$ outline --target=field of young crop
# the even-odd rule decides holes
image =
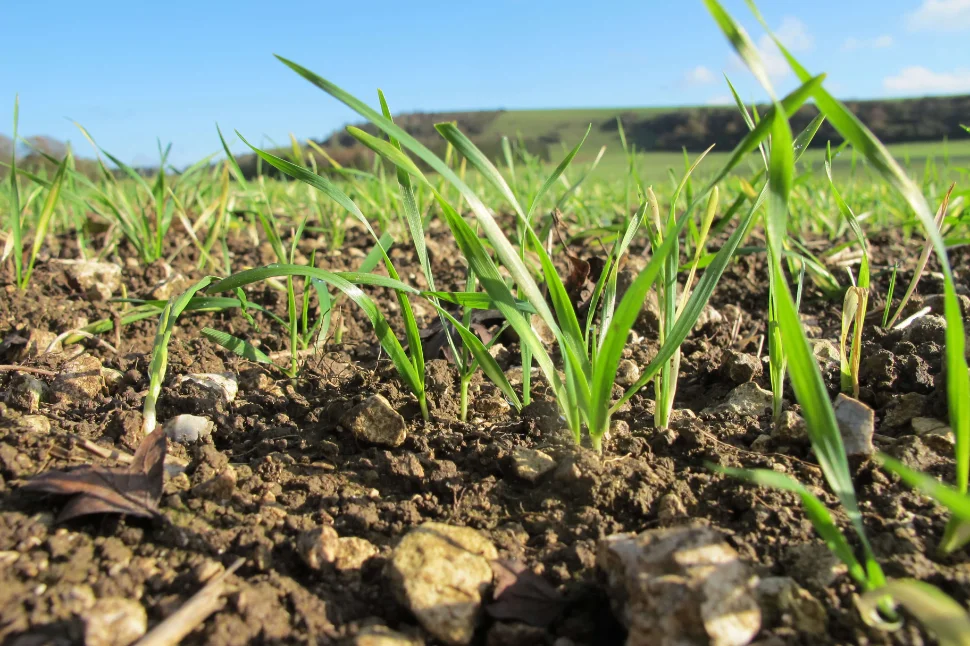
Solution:
[[[226,157],[145,177],[96,145],[102,175],[93,181],[77,171],[72,153],[36,174],[4,162],[0,322],[0,642],[12,644],[458,644],[578,646],[600,644],[970,644],[970,493],[970,377],[965,329],[970,322],[970,140],[887,149],[790,55],[800,87],[777,97],[748,38],[714,0],[704,0],[714,20],[774,101],[761,115],[738,102],[750,131],[735,151],[656,158],[653,170],[624,145],[603,168],[579,132],[562,160],[547,164],[510,144],[494,164],[452,123],[436,126],[448,150],[440,159],[396,124],[383,94],[376,109],[286,58],[279,73],[296,73],[376,126],[383,136],[348,130],[382,160],[370,171],[318,166],[297,147],[286,159],[252,148],[284,180],[246,179],[219,130]],[[821,114],[805,130],[793,132],[787,117],[811,99]],[[805,152],[824,120],[841,134],[845,143]]]

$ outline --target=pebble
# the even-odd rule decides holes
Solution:
[[[423,646],[424,642],[418,638],[414,638],[399,632],[394,631],[384,626],[369,626],[360,630],[350,643],[353,646]]]
[[[324,525],[301,533],[296,539],[296,551],[307,566],[314,570],[319,570],[326,564],[331,564],[336,560],[340,545],[340,539],[335,529],[329,525]]]
[[[818,637],[827,634],[827,612],[822,603],[790,577],[775,576],[763,579],[759,582],[756,591],[766,626],[779,626],[783,618],[787,618],[791,626],[800,632]]]
[[[556,467],[556,461],[550,456],[542,451],[520,447],[516,447],[512,452],[513,470],[516,476],[531,483],[536,482],[547,473]]]
[[[847,456],[865,456],[873,454],[874,413],[872,409],[864,403],[840,393],[834,403],[835,415],[841,434]]]
[[[943,422],[934,418],[924,417],[916,417],[911,420],[913,432],[917,436],[921,437],[926,444],[935,450],[950,454],[955,444],[955,437],[950,426]]]
[[[776,424],[772,427],[771,438],[787,442],[802,442],[808,440],[807,428],[805,420],[796,412],[789,410],[785,410]]]
[[[166,436],[172,441],[183,444],[195,443],[210,436],[214,428],[214,423],[205,417],[188,414],[181,414],[167,421],[164,425]]]
[[[359,570],[363,565],[367,561],[379,553],[378,548],[368,541],[362,538],[349,536],[339,538],[337,555],[334,564],[338,570],[343,571]]]
[[[238,392],[238,378],[233,373],[196,373],[192,374],[184,375],[179,378],[178,383],[183,383],[188,382],[196,384],[211,391],[217,396],[221,397],[226,403],[231,403],[235,398]]]
[[[392,408],[389,402],[381,395],[372,395],[352,410],[343,418],[342,423],[349,428],[358,440],[378,445],[392,447],[400,446],[406,438],[406,424],[404,418]]]
[[[830,365],[832,364],[839,365],[841,360],[840,352],[837,346],[833,342],[823,339],[812,341],[812,351],[821,368],[824,370],[827,364]]]
[[[406,534],[393,552],[387,566],[387,577],[397,598],[434,637],[448,644],[459,645],[469,644],[473,638],[481,616],[482,596],[490,585],[493,577],[490,562],[498,557],[495,546],[476,530],[428,521]]]
[[[615,382],[622,387],[627,388],[633,385],[640,377],[640,370],[636,363],[629,359],[623,359],[619,364],[616,373]]]
[[[753,380],[761,376],[763,371],[762,363],[753,355],[730,350],[725,355],[723,362],[723,369],[730,380],[736,384],[742,384]]]
[[[713,407],[705,409],[703,413],[724,412],[732,412],[738,415],[758,416],[767,408],[772,407],[772,393],[763,389],[753,382],[747,382],[738,386],[731,391],[724,402]]]
[[[745,646],[761,630],[761,610],[753,592],[758,578],[720,533],[707,526],[684,526],[675,528],[650,530],[637,534],[614,534],[598,542],[596,564],[605,575],[614,613],[628,629],[627,646],[677,646],[693,644],[709,644],[719,646]]]
[[[896,428],[901,427],[911,422],[914,418],[922,416],[923,412],[926,407],[927,397],[918,393],[909,392],[903,395],[896,400],[886,413],[881,421],[882,427],[889,428]]]
[[[99,600],[83,615],[84,627],[84,646],[128,646],[144,636],[147,630],[147,614],[143,606],[134,600],[118,597],[107,597]]]
[[[121,286],[121,267],[112,263],[99,262],[84,260],[53,259],[49,263],[60,265],[73,286],[80,291],[91,301],[108,301]]]
[[[94,399],[101,393],[104,387],[104,379],[102,375],[102,363],[96,358],[87,354],[82,354],[64,363],[51,386],[51,391],[57,401],[75,402]]]

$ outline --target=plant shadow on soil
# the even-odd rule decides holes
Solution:
[[[828,612],[827,636],[800,633],[787,619],[765,626],[758,638],[783,643],[924,643],[925,635],[912,620],[899,633],[880,633],[864,626],[853,603],[855,588],[829,555],[792,494],[750,486],[710,472],[704,464],[766,468],[788,473],[821,493],[825,486],[806,440],[773,437],[769,410],[755,416],[700,411],[721,401],[734,386],[720,365],[727,349],[754,352],[766,317],[767,288],[762,258],[743,255],[728,268],[710,303],[721,314],[685,341],[676,408],[690,410],[668,429],[654,429],[650,386],[621,409],[602,456],[571,443],[538,376],[535,380],[536,401],[520,414],[509,410],[494,387],[475,378],[468,424],[457,421],[458,378],[453,367],[440,358],[427,363],[432,420],[426,423],[380,353],[366,318],[347,304],[342,306],[343,343],[307,360],[297,382],[245,361],[199,337],[206,324],[261,342],[263,351],[285,350],[285,334],[260,314],[258,333],[237,313],[183,314],[171,344],[168,377],[158,405],[159,420],[184,412],[205,415],[216,423],[210,439],[191,447],[170,443],[170,454],[190,462],[186,475],[167,480],[158,521],[96,516],[54,525],[61,500],[18,492],[19,483],[40,472],[92,461],[64,440],[70,434],[129,451],[137,445],[155,320],[149,319],[104,336],[118,352],[86,339],[83,350],[123,375],[97,398],[40,405],[49,425],[26,431],[17,401],[0,404],[0,639],[11,644],[78,642],[84,633],[80,618],[96,597],[119,596],[140,601],[152,625],[174,611],[222,565],[244,556],[225,606],[189,637],[187,644],[322,643],[353,636],[361,627],[378,622],[435,643],[390,593],[383,570],[392,548],[409,529],[430,520],[477,528],[495,544],[501,557],[521,561],[563,593],[570,609],[546,631],[527,633],[528,643],[550,643],[563,636],[578,644],[621,644],[626,637],[614,619],[595,565],[597,541],[610,534],[698,522],[713,525],[761,576],[791,576],[820,600]],[[952,449],[913,434],[910,417],[946,418],[941,338],[914,340],[866,326],[861,399],[877,410],[876,447],[941,478],[953,477]],[[855,461],[852,468],[868,531],[888,576],[924,578],[964,603],[970,596],[966,556],[934,557],[946,518],[930,501],[908,490],[869,461]],[[117,313],[117,304],[87,301],[61,274],[40,264],[28,294],[16,294],[9,278],[0,306],[0,339],[37,330],[59,333]],[[371,394],[382,394],[408,421],[406,442],[392,449],[361,445],[339,425],[343,414]],[[309,569],[297,551],[297,536],[324,524],[373,544],[378,552],[354,569]],[[432,226],[429,246],[438,287],[461,289],[465,275],[443,229]],[[840,308],[808,289],[802,309],[812,337],[837,339]],[[239,376],[239,395],[230,405],[175,377],[199,372],[233,372]],[[519,448],[541,449],[556,461],[556,468],[534,484],[515,477],[512,452]],[[122,244],[119,253],[129,296],[146,296],[165,272],[124,259],[129,253]],[[641,317],[627,356],[643,368],[657,350],[649,320]],[[342,252],[323,254],[330,268],[351,269],[368,244],[357,229]],[[872,239],[876,265],[914,254],[891,235]],[[269,264],[272,250],[236,240],[236,266]],[[286,306],[280,292],[257,285],[248,298],[278,312]],[[421,274],[413,251],[396,247],[391,254],[402,276]],[[476,639],[497,645],[514,632],[486,618]],[[198,487],[229,467],[236,479],[218,495]],[[175,269],[192,278],[200,276],[191,248],[177,257]],[[25,365],[57,370],[64,353],[24,359]],[[375,298],[394,326],[397,306],[390,294],[376,289]],[[954,250],[958,284],[968,284],[966,248]],[[919,285],[924,295],[942,291],[931,273]],[[833,395],[838,387],[838,367],[828,366],[825,376]],[[17,363],[18,347],[7,345],[0,362]],[[306,238],[299,247],[305,256],[324,242]],[[516,366],[517,345],[510,341],[505,369]],[[417,315],[430,325],[434,310],[417,306]],[[2,373],[0,390],[8,391],[16,375]],[[54,254],[74,258],[69,240]],[[874,294],[885,294],[885,278],[877,275]],[[836,498],[825,492],[822,499],[834,509]],[[758,383],[767,388],[767,370]]]

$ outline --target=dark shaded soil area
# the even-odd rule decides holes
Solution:
[[[210,437],[194,445],[169,444],[169,454],[188,463],[186,474],[166,479],[160,518],[153,521],[105,515],[54,523],[63,500],[20,491],[23,481],[45,470],[101,461],[78,448],[72,437],[132,453],[138,443],[156,320],[151,318],[99,336],[55,351],[41,356],[22,340],[0,346],[0,362],[55,371],[81,351],[115,371],[98,396],[43,402],[36,411],[14,393],[20,374],[0,372],[0,476],[0,641],[14,645],[82,643],[84,617],[95,598],[124,597],[144,605],[150,627],[172,613],[221,568],[243,557],[224,605],[186,640],[192,644],[329,643],[350,640],[365,626],[379,623],[437,644],[390,592],[385,573],[387,558],[404,533],[428,520],[476,528],[494,543],[502,557],[519,560],[563,594],[569,609],[547,630],[523,634],[484,618],[475,643],[622,644],[626,634],[613,617],[595,562],[597,540],[611,534],[701,522],[717,528],[760,576],[790,576],[823,603],[827,613],[826,636],[801,633],[788,617],[766,623],[758,639],[767,644],[923,644],[928,638],[913,620],[897,633],[882,633],[863,624],[853,600],[858,591],[815,533],[793,494],[754,487],[712,472],[707,465],[765,468],[795,476],[836,509],[804,436],[773,433],[770,410],[747,416],[716,408],[741,381],[727,370],[729,352],[758,354],[766,318],[767,284],[762,257],[740,256],[726,272],[711,302],[714,311],[684,344],[675,420],[666,430],[653,428],[653,388],[647,387],[620,411],[602,455],[573,445],[539,376],[534,379],[536,401],[519,414],[510,409],[493,386],[475,378],[468,423],[457,421],[458,378],[454,366],[439,358],[427,364],[433,421],[423,422],[416,401],[398,380],[364,316],[345,300],[334,319],[343,336],[317,356],[304,356],[299,380],[242,359],[199,336],[206,325],[259,342],[266,353],[287,349],[286,333],[268,317],[257,313],[258,332],[237,312],[184,314],[172,338],[167,378],[157,410],[160,422],[180,413],[204,414],[216,424]],[[947,481],[953,478],[952,442],[943,435],[919,436],[913,418],[947,420],[942,333],[938,327],[888,332],[866,326],[860,399],[876,411],[876,448]],[[970,597],[969,562],[963,552],[947,558],[935,554],[947,517],[931,501],[913,493],[866,459],[855,459],[854,478],[869,536],[888,577],[916,577],[936,585],[965,605]],[[122,312],[123,304],[89,301],[54,263],[40,263],[28,294],[17,294],[8,275],[0,297],[0,340],[48,332],[56,335]],[[360,444],[340,422],[348,411],[372,394],[382,394],[407,421],[407,440],[395,449]],[[310,569],[300,553],[299,535],[323,524],[374,545],[375,552],[354,567]],[[808,287],[802,308],[810,336],[837,342],[842,306]],[[462,290],[465,270],[443,230],[433,229],[429,246],[439,288]],[[306,258],[317,247],[320,266],[353,269],[371,245],[356,228],[342,252],[326,252],[323,241],[304,240],[299,248]],[[129,297],[147,297],[167,273],[162,265],[142,266],[121,250],[122,281]],[[237,374],[240,392],[230,404],[177,377],[206,371]],[[516,448],[540,449],[556,460],[556,468],[533,484],[516,476],[512,465]],[[657,350],[655,324],[644,314],[637,325],[627,356],[642,369]],[[872,239],[876,266],[918,256],[918,248],[888,235]],[[273,253],[242,235],[232,243],[236,268],[269,263]],[[391,255],[405,281],[424,287],[413,250],[395,247]],[[248,290],[248,299],[285,316],[285,295],[269,285]],[[191,245],[174,261],[174,270],[192,279],[203,276]],[[968,249],[958,247],[951,258],[962,285],[970,283]],[[396,327],[398,306],[386,291],[369,290]],[[821,362],[833,396],[838,390],[838,360]],[[878,274],[870,307],[879,310],[889,276]],[[923,295],[941,293],[941,281],[930,272],[919,285]],[[509,339],[503,367],[515,373],[518,345]],[[415,311],[425,326],[433,323],[433,309],[418,304]],[[231,482],[217,491],[203,485],[231,471]],[[904,262],[898,284],[905,286],[913,268]],[[66,241],[57,254],[71,259],[77,251]],[[767,363],[756,383],[769,390]]]

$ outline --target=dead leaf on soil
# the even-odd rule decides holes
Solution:
[[[58,516],[57,521],[62,522],[78,517],[98,513],[117,513],[149,518],[158,516],[158,503],[162,494],[165,456],[167,447],[167,440],[164,430],[160,427],[144,438],[136,451],[132,463],[124,467],[85,466],[68,471],[52,471],[40,474],[32,478],[22,486],[21,490],[73,496]]]
[[[435,318],[432,323],[420,331],[425,359],[429,360],[443,357],[454,364],[454,360],[442,322],[440,318]],[[492,338],[491,328],[502,323],[505,319],[498,310],[476,310],[472,312],[469,329],[479,337],[483,344],[488,344]],[[458,348],[461,344],[461,338],[450,323],[448,323],[448,331]]]
[[[565,605],[565,601],[556,589],[520,562],[503,559],[491,561],[495,585],[493,596],[494,601],[486,606],[486,612],[495,619],[520,621],[538,627],[547,627],[561,615]]]

